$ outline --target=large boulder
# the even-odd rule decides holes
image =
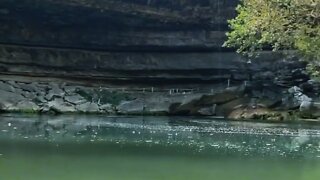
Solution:
[[[112,104],[104,104],[99,107],[101,113],[102,112],[103,114],[103,112],[106,113],[114,113],[115,111],[115,110]]]
[[[139,113],[139,114],[144,112],[145,110],[145,104],[143,100],[141,99],[135,99],[137,100],[129,101],[124,101],[120,103],[121,104],[116,107],[117,112],[121,114],[130,114]]]
[[[169,112],[170,102],[162,101],[158,102],[146,102],[144,111],[151,114],[168,114]]]
[[[202,108],[198,110],[199,115],[209,116],[216,115],[216,105],[215,103],[212,107],[208,107]]]
[[[76,86],[64,86],[63,89],[66,93],[68,95],[73,95],[75,92],[77,88]]]
[[[87,102],[85,98],[77,94],[69,96],[66,96],[64,97],[65,101],[66,101],[72,104],[77,105],[82,104],[86,102]]]
[[[300,111],[306,111],[310,110],[310,109],[312,105],[312,98],[308,97],[307,95],[303,94],[303,90],[300,88],[296,86],[292,87],[293,88],[288,89],[288,92],[293,96],[294,100],[294,104],[300,105],[299,106]]]
[[[45,112],[54,111],[52,112],[59,113],[72,113],[77,112],[76,108],[71,104],[66,102],[61,98],[53,98],[55,99],[51,101],[45,106],[44,106],[42,110]]]
[[[6,111],[17,110],[16,104],[19,102],[27,100],[24,97],[18,94],[11,92],[5,91],[0,89],[0,107],[2,111]]]
[[[25,112],[31,112],[29,113],[35,112],[39,112],[41,109],[38,105],[31,101],[20,101],[22,102],[18,102],[15,107],[16,107],[18,111]]]
[[[57,84],[51,83],[49,87],[51,88],[48,92],[45,97],[45,99],[49,100],[49,101],[55,98],[62,98],[65,94],[65,93]]]
[[[85,113],[99,113],[100,111],[99,107],[96,103],[86,102],[87,103],[80,104],[76,106],[77,111]]]
[[[34,83],[21,83],[17,84],[17,87],[23,90],[23,91],[32,92],[37,92],[39,91],[39,87],[37,83],[33,82]]]
[[[15,88],[11,85],[3,82],[0,82],[0,90],[6,91],[9,92],[15,92]]]
[[[195,115],[216,114],[216,110],[213,111],[212,107],[214,106],[214,107],[222,105],[237,99],[240,97],[241,91],[235,90],[230,90],[228,89],[224,91],[213,95],[204,95],[198,99],[191,100],[191,101],[186,103],[180,104],[176,104],[178,103],[172,104],[172,105],[170,109],[170,114],[189,115]]]
[[[233,100],[220,105],[221,106],[217,106],[216,113],[217,115],[222,116],[223,116],[227,117],[230,113],[234,111],[235,109],[249,106],[250,102],[251,102],[251,98],[249,97],[241,97]]]

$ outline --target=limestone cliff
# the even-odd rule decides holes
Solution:
[[[258,59],[248,66],[247,60],[229,50],[221,48],[227,29],[227,20],[233,17],[238,0],[179,0],[174,1],[164,0],[31,0],[27,1],[13,0],[1,0],[0,5],[0,65],[1,73],[7,75],[42,76],[99,80],[107,82],[116,81],[151,83],[155,86],[159,83],[208,83],[233,81],[239,83],[252,79],[261,80],[267,79],[271,82],[289,86],[307,79],[303,71],[303,64],[292,65],[279,55],[266,52]],[[287,77],[292,69],[297,69],[297,72],[293,78]],[[281,74],[285,74],[284,78],[275,78]]]
[[[32,45],[43,46],[109,50],[126,51],[148,50],[157,51],[169,50],[174,51],[178,50],[180,51],[211,50],[220,48],[224,37],[224,32],[227,28],[226,21],[235,15],[234,9],[239,0],[184,0],[180,1],[160,0],[27,0],[2,0],[0,3],[0,20],[1,24],[0,31],[0,42],[5,43]]]
[[[235,8],[240,0],[0,0],[0,111],[65,112],[79,112],[121,114],[144,114],[197,115],[219,115],[238,119],[262,117],[269,112],[296,109],[303,103],[291,105],[283,100],[283,92],[293,86],[301,86],[299,93],[318,92],[319,88],[308,82],[309,78],[305,70],[305,64],[296,57],[287,57],[271,52],[261,52],[261,56],[254,60],[243,58],[232,50],[221,47],[225,39],[225,33],[228,29],[227,20],[235,16]],[[281,114],[275,113],[270,119],[284,119]]]

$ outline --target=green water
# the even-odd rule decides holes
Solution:
[[[196,180],[200,179],[235,180],[320,180],[320,125],[299,125],[271,124],[219,121],[220,120],[181,117],[114,117],[92,116],[58,116],[54,117],[46,116],[2,115],[0,119],[0,180],[128,180]]]

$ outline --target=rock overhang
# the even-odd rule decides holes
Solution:
[[[185,48],[189,51],[193,49],[197,50],[215,50],[220,48],[225,37],[224,33],[227,29],[227,20],[235,16],[235,7],[239,0],[224,1],[226,0],[215,1],[205,0],[201,1],[193,0],[178,1],[156,0],[134,0],[136,1],[122,0],[41,0],[22,1],[16,0],[4,0],[0,2],[0,20],[2,24],[0,28],[0,42],[5,43],[62,47],[87,48],[110,50],[182,50]]]

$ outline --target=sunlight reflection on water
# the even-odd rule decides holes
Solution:
[[[272,179],[309,180],[317,180],[320,176],[319,168],[320,164],[320,129],[318,125],[280,124],[272,124],[241,122],[219,121],[212,119],[205,119],[185,117],[115,117],[93,116],[50,116],[2,115],[0,119],[0,179],[49,180],[53,179],[67,180],[92,179],[96,180],[110,179],[114,180],[151,179],[159,180],[164,179],[182,180],[211,179],[227,180],[231,179],[246,180],[254,179],[267,180],[272,173]]]

